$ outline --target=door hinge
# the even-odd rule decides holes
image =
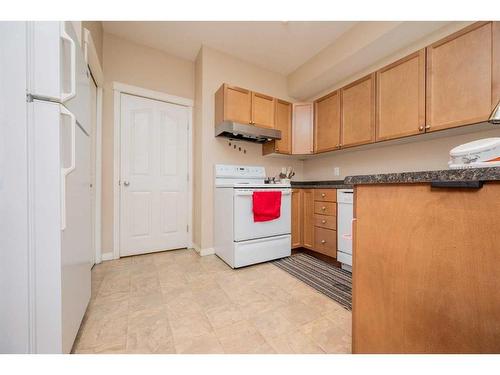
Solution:
[[[189,225],[187,225],[186,230],[187,228],[187,232],[189,232]]]

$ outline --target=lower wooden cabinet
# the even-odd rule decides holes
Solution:
[[[331,202],[331,200],[336,200],[336,189],[292,189],[292,248],[303,247],[323,254],[331,257],[336,258],[336,210],[337,212],[336,202]]]
[[[302,246],[302,211],[302,191],[299,189],[292,189],[292,197],[291,199],[292,203],[291,208],[292,212],[291,235],[292,249],[297,248]]]
[[[321,215],[315,214],[314,217],[314,226],[333,230],[336,230],[336,217],[329,216],[325,215]]]
[[[336,230],[328,229],[320,227],[314,226],[314,251],[318,252],[336,259],[337,242],[336,235]]]
[[[313,232],[314,224],[314,189],[302,189],[303,215],[303,219],[302,240],[303,238],[302,246],[309,249],[314,250],[314,230]]]
[[[380,184],[356,186],[354,209],[355,222],[354,261],[356,269],[353,276],[353,353],[454,353],[500,353],[500,274],[497,269],[500,262],[500,214],[500,182],[491,182],[478,189],[432,188],[427,184]]]

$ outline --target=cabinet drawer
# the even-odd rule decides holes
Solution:
[[[314,221],[316,227],[319,227],[329,229],[336,230],[336,216],[321,215],[315,214]]]
[[[315,227],[314,234],[314,238],[315,242],[314,251],[316,251],[334,258],[336,258],[337,245],[336,241],[337,241],[336,231],[334,230],[321,228],[319,227]]]
[[[331,202],[327,202],[315,201],[314,204],[314,213],[317,214],[336,216],[336,203]]]
[[[314,197],[315,201],[321,201],[336,202],[336,193],[337,193],[336,189],[315,189],[314,192]]]

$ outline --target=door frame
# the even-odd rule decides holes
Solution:
[[[91,73],[93,79],[97,86],[96,125],[95,144],[96,152],[95,157],[94,206],[94,216],[92,222],[94,229],[94,242],[93,247],[95,252],[94,257],[95,264],[102,263],[102,119],[103,97],[104,76],[95,45],[91,33],[88,29],[83,28],[83,34],[84,56]]]
[[[114,156],[113,163],[113,259],[120,259],[120,177],[121,155],[121,94],[127,94],[186,107],[188,111],[188,129],[187,133],[188,141],[187,153],[188,163],[188,182],[187,186],[188,204],[188,224],[187,247],[192,249],[192,231],[193,227],[192,218],[193,192],[193,162],[192,158],[193,144],[193,108],[194,102],[192,99],[180,97],[157,91],[147,89],[114,81],[112,84],[114,104],[114,139],[113,152]]]

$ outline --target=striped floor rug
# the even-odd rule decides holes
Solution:
[[[348,310],[352,310],[352,277],[351,273],[336,267],[316,258],[304,253],[299,253],[294,255],[274,261],[273,264],[286,271],[297,278],[339,303]]]

